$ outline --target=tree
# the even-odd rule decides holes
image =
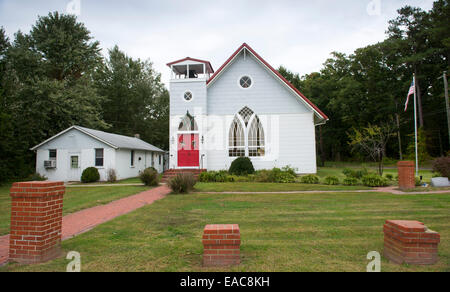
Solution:
[[[37,22],[32,28],[30,35],[33,49],[42,56],[41,60],[41,64],[45,69],[46,73],[49,78],[58,80],[71,79],[76,79],[80,78],[84,75],[89,74],[101,64],[101,58],[99,45],[99,41],[92,41],[92,37],[83,23],[77,22],[76,16],[72,15],[59,14],[58,12],[53,12],[44,17],[39,17]]]
[[[106,61],[106,63],[96,75],[96,84],[100,94],[105,97],[105,101],[102,103],[103,115],[106,121],[111,124],[110,131],[126,135],[140,134],[141,138],[155,145],[165,149],[168,149],[169,102],[168,93],[161,82],[160,75],[154,71],[151,62],[147,61],[135,60],[128,56],[116,46],[109,51],[109,57]]]
[[[29,149],[33,146],[64,129],[75,124],[103,129],[108,126],[102,119],[100,106],[102,99],[93,84],[93,71],[100,66],[102,61],[97,42],[92,42],[89,32],[82,24],[77,22],[75,16],[59,14],[55,12],[45,17],[40,17],[28,35],[19,31],[15,35],[14,41],[8,46],[0,59],[3,63],[5,70],[1,80],[2,98],[2,122],[6,120],[8,124],[2,125],[0,136],[6,141],[3,147],[10,150],[1,160],[1,164],[8,165],[6,177],[10,178],[27,176],[33,168],[34,156]],[[13,137],[8,139],[4,136]]]
[[[384,150],[390,138],[393,134],[395,128],[392,125],[392,123],[386,123],[380,126],[376,125],[369,125],[360,129],[353,128],[351,132],[347,134],[350,140],[349,144],[353,149],[357,150],[361,150],[368,154],[372,159],[374,161],[378,163],[378,171],[379,175],[383,175],[383,166]]]

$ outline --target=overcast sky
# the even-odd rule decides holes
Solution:
[[[396,10],[405,5],[417,6],[427,10],[432,8],[433,0],[296,0],[225,0],[146,0],[0,0],[0,26],[3,26],[10,37],[18,30],[28,32],[36,20],[38,15],[46,15],[51,11],[79,13],[78,19],[84,23],[91,32],[93,37],[100,42],[104,54],[116,44],[129,55],[135,58],[150,59],[157,70],[163,74],[163,81],[167,83],[170,69],[164,64],[187,56],[208,60],[212,63],[214,69],[218,69],[227,58],[245,41],[275,68],[282,65],[302,75],[319,70],[332,51],[351,53],[357,48],[376,43],[384,39],[388,21],[396,16]],[[77,3],[81,4],[79,10]]]

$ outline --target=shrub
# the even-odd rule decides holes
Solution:
[[[108,169],[107,174],[107,181],[111,183],[115,182],[117,181],[117,177],[115,169]]]
[[[281,183],[294,183],[296,179],[296,175],[292,175],[291,173],[282,171],[281,172],[276,174],[275,180],[277,180],[274,182]]]
[[[272,182],[273,176],[272,178],[272,174],[270,170],[259,170],[255,172],[253,176],[253,180],[256,182]]]
[[[253,180],[253,175],[245,176],[241,176],[229,175],[227,179],[228,182],[249,182]]]
[[[301,182],[307,184],[318,184],[319,182],[319,178],[315,175],[311,174],[309,175],[308,175],[301,177]]]
[[[327,185],[338,185],[339,183],[339,179],[337,177],[333,176],[327,176],[325,179],[324,183]]]
[[[416,186],[421,186],[422,185],[422,181],[419,179],[421,178],[415,177],[415,186],[418,187]]]
[[[445,177],[450,178],[450,156],[446,156],[448,157],[442,157],[438,158],[433,161],[433,171],[440,173],[441,175]]]
[[[142,171],[139,175],[140,180],[147,186],[157,186],[159,182],[159,176],[157,171],[152,168],[146,168],[146,169]]]
[[[386,174],[386,178],[391,181],[393,180],[394,176],[391,174]]]
[[[44,181],[48,179],[48,178],[43,175],[42,175],[38,173],[33,173],[35,174],[32,174],[25,179],[25,181]]]
[[[289,165],[286,166],[281,169],[284,172],[286,172],[296,177],[297,175],[296,173],[297,169],[295,168],[293,168]]]
[[[348,168],[344,168],[342,171],[343,174],[347,177],[353,177],[353,175],[354,171]]]
[[[97,168],[93,167],[88,167],[83,172],[82,171],[81,182],[85,183],[89,183],[98,181],[100,179],[100,175]]]
[[[199,177],[199,181],[202,182],[227,182],[231,179],[229,176],[227,171],[209,171],[207,172],[202,172]]]
[[[369,174],[362,177],[362,179],[363,185],[371,187],[381,187],[386,186],[388,185],[388,181],[387,179],[376,174]]]
[[[347,168],[346,168],[341,172],[347,177],[351,177],[355,178],[360,179],[364,176],[369,174],[368,170],[365,168],[364,168],[360,170],[354,170]]]
[[[229,169],[229,173],[235,175],[244,175],[253,174],[255,171],[253,165],[251,161],[248,157],[239,157],[233,161]]]
[[[194,175],[191,173],[181,173],[179,174],[168,181],[168,185],[171,189],[173,193],[188,193],[193,190],[194,186],[195,186],[196,182]]]
[[[279,168],[274,168],[271,170],[260,170],[255,172],[254,177],[254,181],[259,182],[285,183],[294,183],[296,178],[296,176],[295,172],[292,168],[288,167],[285,167],[281,169]]]
[[[358,179],[357,179],[353,177],[347,177],[343,180],[343,184],[347,186],[354,186],[358,185],[359,182]]]

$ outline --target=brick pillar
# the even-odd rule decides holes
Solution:
[[[440,236],[437,232],[430,230],[422,223],[418,221],[392,220],[387,220],[384,226],[384,256],[394,263],[400,264],[405,263],[415,265],[428,265],[436,263],[438,260],[438,245],[440,241]]]
[[[204,229],[203,238],[202,242],[204,247],[203,262],[203,266],[227,266],[240,264],[240,232],[239,225],[235,224],[225,224],[223,225],[206,225]]]
[[[397,165],[398,167],[398,180],[399,188],[402,189],[408,189],[415,188],[415,169],[414,162],[412,161],[399,161]]]
[[[25,264],[38,263],[46,261],[57,257],[60,253],[60,248],[62,225],[62,218],[63,196],[65,192],[65,187],[63,182],[57,182],[42,181],[38,182],[19,182],[13,184],[10,193],[12,200],[9,254],[9,260]]]

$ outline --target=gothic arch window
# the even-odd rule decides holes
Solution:
[[[229,157],[238,157],[242,156],[257,157],[264,156],[265,152],[265,138],[263,126],[258,116],[248,107],[245,107],[238,112],[230,126],[229,139]]]
[[[182,119],[179,125],[178,130],[180,131],[187,132],[198,131],[198,127],[194,117],[190,115],[190,114],[188,111],[187,113]]]
[[[254,112],[250,109],[247,107],[245,107],[239,111],[239,114],[242,118],[244,122],[246,127],[247,127],[249,121],[254,114]]]
[[[250,125],[250,127],[248,131],[248,155],[251,157],[255,157],[264,156],[265,149],[264,132],[262,125],[262,124],[259,119],[258,116],[255,115]]]
[[[245,132],[240,119],[236,116],[235,117],[230,127],[229,134],[229,156],[232,157],[236,157],[245,156]]]

